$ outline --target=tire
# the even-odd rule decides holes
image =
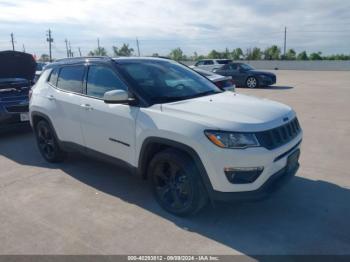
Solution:
[[[44,158],[47,161],[53,163],[61,162],[64,160],[65,156],[65,152],[61,150],[58,144],[54,131],[51,127],[48,122],[44,120],[40,120],[35,127],[35,135],[38,147],[41,154]]]
[[[188,216],[196,214],[199,210],[205,206],[208,201],[207,193],[202,182],[198,171],[192,159],[180,151],[173,149],[167,149],[156,154],[151,161],[148,168],[148,176],[150,179],[152,190],[158,203],[167,211],[177,216]]]
[[[255,88],[259,87],[259,85],[258,81],[256,77],[251,76],[247,78],[246,83],[246,87],[251,88]]]

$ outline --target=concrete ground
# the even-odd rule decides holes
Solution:
[[[71,157],[63,164],[48,164],[40,156],[31,132],[0,135],[0,254],[190,254],[245,254],[252,257],[257,254],[350,254],[350,170],[348,166],[350,159],[350,72],[276,71],[279,83],[274,87],[251,90],[237,88],[238,92],[277,100],[290,105],[297,111],[304,133],[300,169],[296,178],[271,198],[262,202],[226,204],[219,204],[214,208],[209,206],[198,215],[191,218],[177,218],[164,212],[155,202],[146,183],[115,166],[76,155]]]

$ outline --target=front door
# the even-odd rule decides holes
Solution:
[[[82,118],[82,128],[85,141],[86,147],[107,155],[117,158],[129,163],[134,164],[135,151],[135,140],[136,132],[135,128],[137,115],[140,108],[124,104],[106,104],[103,100],[104,93],[108,91],[120,89],[127,91],[127,86],[122,82],[117,74],[112,67],[101,65],[91,65],[88,70],[86,85],[86,96],[82,98],[81,102]]]

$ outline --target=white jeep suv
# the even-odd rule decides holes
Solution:
[[[50,162],[58,162],[63,160],[67,152],[78,150],[120,164],[126,165],[150,180],[156,199],[165,210],[177,215],[190,215],[198,211],[209,201],[260,198],[267,195],[290,177],[295,174],[299,166],[298,162],[302,133],[295,112],[288,106],[272,101],[247,96],[228,91],[222,91],[207,79],[191,69],[172,60],[156,58],[117,58],[98,57],[66,59],[48,65],[32,90],[30,102],[30,120],[35,133],[39,149],[44,158]]]

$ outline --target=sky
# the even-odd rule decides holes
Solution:
[[[45,39],[48,28],[52,29],[53,45],[53,57],[61,58],[66,56],[65,39],[69,39],[73,53],[78,56],[78,47],[84,56],[91,50],[97,47],[97,39],[100,38],[100,44],[112,55],[112,45],[120,47],[123,43],[127,43],[136,50],[136,38],[139,39],[141,55],[151,55],[155,53],[166,55],[173,49],[179,47],[188,55],[192,55],[195,51],[199,54],[206,54],[213,49],[220,51],[240,47],[245,50],[256,46],[263,49],[275,43],[283,49],[284,33],[284,28],[287,27],[287,49],[292,48],[299,52],[305,50],[310,53],[320,51],[324,54],[344,53],[350,54],[350,0],[183,0],[26,0],[0,0],[0,50],[7,50],[12,48],[10,35],[13,31],[15,42],[15,48],[22,51],[24,46],[26,51],[39,56],[43,53],[48,53],[48,44]]]

